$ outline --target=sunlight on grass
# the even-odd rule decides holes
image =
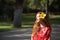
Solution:
[[[12,26],[0,26],[0,30],[2,28],[12,28]]]
[[[0,32],[2,32],[11,30],[15,29],[11,26],[0,26]]]
[[[51,19],[52,18],[56,18],[60,17],[60,15],[49,15]]]
[[[15,30],[20,29],[18,30],[25,28],[32,28],[33,25],[21,25],[23,26],[19,28],[15,28],[12,26],[0,26],[0,32],[8,31],[13,30]]]
[[[25,27],[29,27],[27,28],[34,26],[32,25],[22,25],[23,29]]]

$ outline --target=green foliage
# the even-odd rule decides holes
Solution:
[[[45,5],[47,2],[47,0],[24,0],[24,7],[30,8],[33,9],[37,9],[42,10],[43,9],[44,10]],[[49,5],[52,5],[50,4],[54,1],[53,0],[49,0]]]
[[[60,0],[53,0],[52,4],[50,6],[50,11],[56,12],[60,12]]]
[[[11,20],[13,15],[15,4],[15,0],[0,0],[0,11],[1,9],[0,14],[0,20],[1,18],[0,22],[1,20],[4,21],[2,20],[6,21]]]
[[[16,3],[16,0],[0,0],[0,21],[9,21],[13,19],[13,17],[12,19],[13,15]],[[44,10],[44,7],[47,2],[47,0],[24,0],[24,4],[23,5],[26,12],[26,9],[28,13],[29,11],[33,12],[33,9],[35,13],[35,9],[40,10]],[[58,0],[49,0],[49,10],[52,11],[60,11],[60,1]],[[56,12],[56,14],[57,14],[57,13]]]
[[[54,0],[49,0],[49,5],[51,5]]]
[[[34,0],[24,0],[24,7],[29,8],[35,9],[33,8],[35,8],[33,4]]]

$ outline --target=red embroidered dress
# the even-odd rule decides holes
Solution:
[[[51,35],[51,28],[48,26],[43,26],[45,27],[40,27],[40,29],[38,33],[39,34],[34,34],[34,37],[33,35],[32,40],[52,40],[50,39]]]

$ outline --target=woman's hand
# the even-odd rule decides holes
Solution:
[[[31,35],[31,40],[33,40],[33,38],[34,34]]]
[[[37,40],[38,33],[36,33],[34,34],[31,35],[31,40]]]

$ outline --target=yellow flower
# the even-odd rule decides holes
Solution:
[[[43,12],[38,16],[43,19],[46,17],[46,14]]]

